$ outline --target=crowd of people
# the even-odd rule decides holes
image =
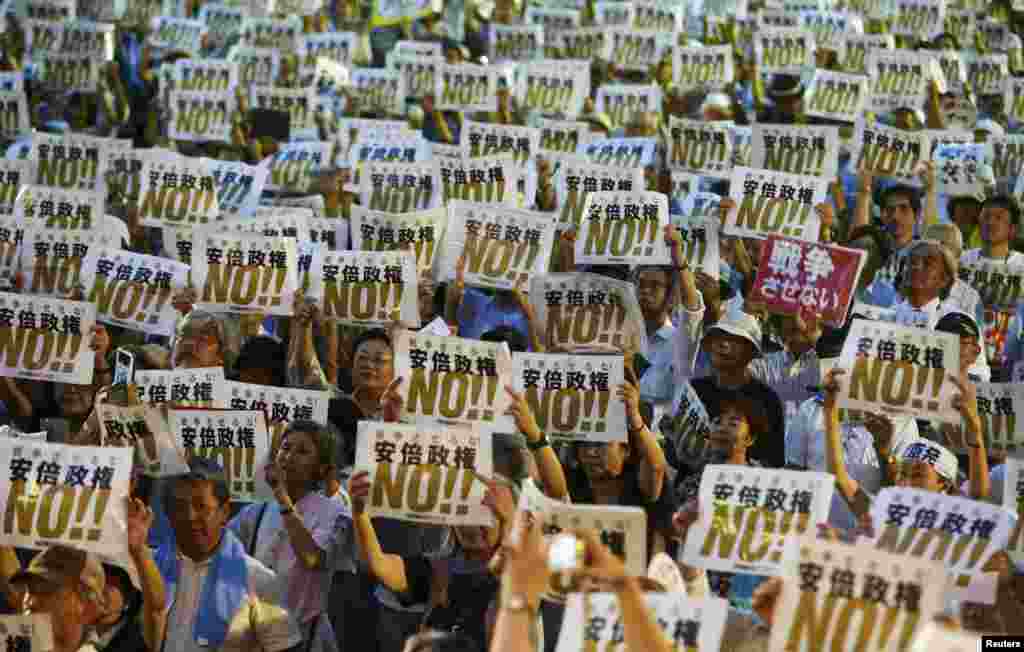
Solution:
[[[348,0],[186,2],[28,0],[5,3],[0,82],[5,97],[23,95],[25,103],[1,129],[10,159],[24,159],[34,139],[85,136],[119,139],[120,147],[260,165],[288,147],[251,107],[254,84],[240,83],[226,141],[175,140],[169,95],[177,62],[189,59],[232,61],[242,30],[224,27],[223,16],[271,18],[305,36],[349,33],[354,48],[333,62],[347,70],[400,69],[407,105],[388,111],[388,94],[347,85],[344,75],[317,87],[316,138],[337,148],[308,188],[262,190],[263,207],[307,205],[345,225],[366,197],[354,182],[364,162],[350,155],[381,120],[404,124],[403,139],[420,139],[427,157],[471,156],[466,121],[539,130],[538,119],[576,122],[593,141],[656,140],[656,156],[614,161],[635,168],[646,189],[668,195],[671,214],[658,235],[669,251],[670,264],[576,265],[576,224],[565,224],[566,179],[559,169],[565,149],[529,151],[518,206],[559,223],[546,273],[589,272],[629,283],[642,318],[642,344],[623,346],[625,382],[614,390],[626,413],[626,431],[608,442],[550,440],[525,393],[505,386],[516,433],[493,433],[493,469],[483,502],[494,516],[492,527],[434,525],[370,516],[373,470],[356,465],[359,423],[404,418],[395,339],[407,325],[389,318],[366,327],[336,322],[299,289],[289,316],[218,313],[197,306],[202,288],[176,286],[172,302],[180,316],[171,338],[99,322],[89,336],[96,364],[89,384],[46,382],[0,367],[0,403],[5,421],[19,433],[46,432],[49,441],[84,446],[108,445],[95,416],[103,401],[140,402],[134,385],[115,393],[115,351],[131,352],[136,370],[222,369],[226,378],[254,385],[322,391],[330,398],[326,422],[298,418],[278,429],[262,472],[274,495],[248,505],[233,499],[225,468],[193,455],[184,474],[153,479],[137,459],[126,507],[127,557],[118,563],[63,544],[36,550],[0,546],[0,583],[9,613],[49,614],[55,652],[246,650],[465,652],[562,649],[565,595],[552,590],[551,538],[525,496],[537,490],[552,501],[643,508],[648,559],[665,552],[677,564],[688,598],[719,597],[729,601],[721,651],[769,649],[774,610],[784,584],[799,579],[707,570],[684,559],[682,543],[711,505],[701,502],[702,473],[708,464],[824,472],[834,476],[836,494],[818,535],[857,547],[871,545],[871,503],[884,487],[905,487],[1003,505],[1009,444],[992,442],[979,411],[978,383],[1012,383],[1024,377],[1024,309],[992,304],[963,267],[987,263],[1011,270],[1024,262],[1017,168],[995,175],[1021,119],[1008,94],[952,77],[928,81],[918,104],[859,114],[857,124],[807,115],[807,97],[816,70],[874,77],[884,72],[847,68],[836,50],[848,34],[891,35],[895,51],[976,58],[1003,54],[1008,89],[1023,70],[1019,9],[1006,0],[935,2],[940,29],[908,36],[893,14],[867,2],[817,3],[813,12],[841,17],[845,29],[820,42],[801,74],[764,72],[752,38],[771,16],[802,19],[802,3],[496,2],[385,3]],[[749,129],[751,125],[838,126],[838,169],[829,172],[827,199],[813,208],[821,224],[817,240],[864,253],[846,320],[828,324],[813,304],[793,314],[771,314],[754,292],[764,240],[727,233],[736,206],[727,175],[692,175],[700,186],[679,194],[670,164],[670,124],[679,119]],[[838,362],[852,322],[880,315],[959,339],[959,369],[947,369],[962,425],[886,412],[843,413],[838,403],[852,371]],[[574,353],[554,346],[527,290],[469,287],[464,256],[450,277],[427,270],[418,277],[418,324],[459,337],[504,344],[514,353]],[[560,32],[593,38],[622,4],[628,22],[655,3],[679,18],[677,27],[624,57],[661,56],[645,68],[618,65],[611,46],[583,59],[583,103],[578,115],[547,114],[528,104],[515,66],[534,60],[581,66]],[[987,158],[970,169],[977,186],[969,195],[945,192],[941,163],[924,156],[912,179],[888,177],[850,156],[860,122],[989,145]],[[606,649],[669,650],[688,639],[660,628],[644,594],[666,588],[632,573],[601,533],[580,530],[576,536],[582,575],[617,596],[623,631]],[[423,65],[397,66],[392,52],[408,43],[437,45],[441,62],[500,68],[494,111],[441,111]],[[987,565],[998,586],[990,603],[959,602],[934,617],[944,633],[1024,634],[1019,551],[999,551]],[[111,58],[100,63],[94,91],[69,90],[40,25],[110,24]],[[112,169],[96,193],[125,250],[180,261],[169,233],[140,221],[139,190]],[[717,194],[718,270],[709,270],[687,252],[689,195]],[[674,50],[725,47],[732,69],[719,86],[680,79]],[[308,75],[316,53],[269,47],[271,86],[299,90],[323,80]],[[197,50],[185,51],[153,42],[163,16],[205,24]],[[655,88],[658,102],[611,110],[598,100],[601,90],[625,84]],[[520,34],[494,48],[501,27],[527,24],[542,15],[543,39]],[[696,395],[707,415],[706,428],[693,428],[680,398]],[[13,269],[8,292],[30,294],[23,270]],[[36,184],[37,160],[28,158],[29,171],[14,191]],[[368,121],[348,135],[338,131],[346,117]],[[737,135],[731,164],[750,165]]]

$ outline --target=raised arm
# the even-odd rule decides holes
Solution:
[[[510,387],[505,388],[511,398],[510,412],[515,419],[517,426],[527,440],[527,444],[537,465],[544,492],[551,498],[557,500],[565,500],[568,496],[568,490],[567,483],[560,460],[536,422],[535,416],[528,402],[523,394],[515,391]]]
[[[961,393],[953,399],[963,419],[965,439],[968,451],[969,463],[969,482],[970,498],[976,500],[986,500],[991,492],[991,482],[982,425],[978,409],[976,387],[964,373],[958,378],[950,375],[950,379]]]
[[[148,648],[155,651],[164,639],[167,615],[166,606],[166,589],[163,578],[147,543],[149,531],[154,518],[152,510],[140,500],[128,497],[127,502],[126,522],[129,553],[139,577],[143,597],[142,620],[142,633]]]
[[[837,395],[840,388],[839,379],[846,370],[834,369],[827,374],[824,383],[825,398],[823,408],[825,434],[827,470],[835,476],[836,486],[843,497],[857,516],[857,507],[855,498],[860,490],[859,484],[849,475],[841,442],[839,417],[836,402]]]
[[[366,499],[371,489],[371,483],[368,472],[360,471],[351,478],[349,485],[349,491],[352,504],[353,522],[355,529],[359,553],[363,562],[367,565],[371,576],[395,593],[404,594],[409,588],[404,559],[400,556],[384,553],[369,515],[365,511]]]
[[[627,364],[625,369],[626,381],[620,388],[618,393],[626,408],[628,434],[630,447],[638,456],[640,465],[639,470],[639,485],[642,492],[650,502],[655,502],[661,497],[668,466],[664,452],[657,440],[644,421],[639,408],[639,383],[632,368],[632,364]]]

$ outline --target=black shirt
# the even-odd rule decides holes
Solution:
[[[408,589],[402,599],[408,604],[429,603],[435,564],[445,567],[448,580],[447,593],[447,605],[434,607],[426,616],[424,623],[429,628],[444,631],[461,633],[475,640],[480,652],[487,652],[487,613],[492,603],[498,596],[499,580],[488,571],[487,565],[464,561],[458,557],[447,559],[433,559],[420,555],[403,558]]]
[[[739,399],[745,402],[752,402],[761,407],[768,423],[767,431],[758,435],[749,451],[749,456],[768,468],[782,468],[785,464],[785,413],[781,402],[774,390],[760,380],[752,378],[747,384],[737,389],[721,389],[711,376],[691,380],[691,385],[705,407],[710,419],[715,419],[720,415],[722,403],[733,399]]]

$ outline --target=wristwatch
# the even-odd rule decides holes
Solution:
[[[540,450],[550,445],[550,443],[546,436],[546,434],[542,434],[540,438],[533,442],[527,441],[527,448],[532,452]]]

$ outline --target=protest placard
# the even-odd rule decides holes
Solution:
[[[458,258],[465,256],[465,283],[471,286],[504,289],[518,288],[528,292],[531,277],[547,272],[555,237],[556,224],[548,214],[499,206],[454,200],[447,205],[449,220],[445,237],[445,256],[440,268],[441,280],[455,280]]]
[[[24,228],[9,215],[5,216],[0,215],[0,289],[11,289],[16,287],[16,278],[20,265],[20,253],[24,235]]]
[[[958,42],[973,42],[974,35],[976,28],[977,12],[973,10],[962,8],[955,8],[952,6],[947,8],[943,24],[944,31],[956,38]]]
[[[198,225],[211,223],[220,217],[217,194],[209,165],[201,159],[182,156],[172,152],[162,152],[145,160],[140,175],[141,182],[138,203],[139,220],[142,225],[154,227]]]
[[[494,523],[493,515],[482,502],[487,488],[482,479],[491,477],[493,471],[492,434],[490,430],[464,425],[421,424],[413,425],[359,421],[355,465],[357,469],[371,471],[372,485],[366,506],[368,514],[425,524],[490,526]]]
[[[301,18],[293,15],[286,18],[276,18],[256,16],[250,16],[245,19],[240,35],[240,43],[245,46],[261,48],[270,48],[285,52],[295,52],[301,49],[303,29]]]
[[[167,50],[185,52],[192,56],[198,56],[202,48],[202,40],[207,31],[207,27],[203,21],[165,15],[161,15],[153,18],[150,26],[150,30],[147,41],[150,46]]]
[[[29,184],[32,180],[34,172],[33,165],[29,160],[0,160],[0,216],[11,216],[14,210],[15,203],[22,186]]]
[[[821,177],[816,177],[742,167],[735,167],[731,178],[730,197],[736,206],[728,215],[724,228],[726,234],[759,237],[771,235],[780,235],[816,242],[819,236],[820,220],[815,207],[825,201],[829,180]]]
[[[646,70],[660,61],[664,47],[659,31],[648,29],[639,29],[635,27],[614,27],[606,29],[600,58],[626,70]]]
[[[579,146],[578,153],[583,155],[592,162],[599,165],[640,169],[659,164],[658,160],[660,143],[659,138],[607,138],[592,140],[589,144]]]
[[[339,118],[339,130],[347,134],[350,142],[367,141],[391,142],[395,140],[403,140],[422,135],[418,132],[410,129],[407,122],[399,120],[352,118]]]
[[[236,40],[240,35],[246,16],[248,12],[243,8],[222,3],[205,3],[200,7],[198,18],[207,26],[207,40],[208,46],[214,49],[224,48],[231,42]]]
[[[53,545],[65,545],[104,555],[119,556],[126,552],[126,508],[132,465],[132,450],[124,448],[105,448],[89,446],[76,446],[23,439],[0,440],[0,460],[8,471],[0,481],[0,494],[5,500],[5,517],[0,539],[5,545],[44,550]]]
[[[169,477],[188,472],[188,467],[184,452],[171,435],[166,418],[159,408],[151,405],[141,405],[121,406],[108,402],[97,402],[96,413],[100,431],[101,442],[102,446],[134,448],[138,453],[138,457],[147,475],[157,477]]]
[[[590,60],[597,59],[604,50],[605,28],[598,26],[567,30],[557,32],[552,35],[546,35],[548,46],[552,44],[551,38],[555,38],[554,45],[562,55],[577,60]]]
[[[290,138],[294,140],[315,140],[319,134],[315,117],[315,99],[316,89],[312,87],[302,88],[288,88],[264,86],[254,86],[250,93],[253,108],[280,111],[289,114],[289,128]]]
[[[976,95],[1001,95],[1005,86],[1005,80],[1010,77],[1008,58],[1007,54],[989,54],[983,55],[976,54],[968,56],[967,67],[967,81],[972,87]]]
[[[964,94],[967,81],[967,66],[964,56],[957,50],[920,50],[931,55],[937,60],[942,71],[946,87],[950,93]],[[997,93],[1001,93],[1003,89],[1001,80]]]
[[[949,197],[968,195],[974,196],[985,188],[983,182],[978,176],[979,168],[991,158],[991,147],[986,143],[971,143],[967,144],[937,144],[932,155],[935,166],[935,173],[938,189]]]
[[[352,247],[356,250],[369,251],[388,251],[410,246],[415,254],[418,270],[432,270],[437,260],[448,221],[447,210],[443,207],[421,211],[399,214],[371,210],[353,205],[351,212]]]
[[[354,68],[350,74],[350,83],[348,90],[351,100],[356,100],[360,112],[372,112],[384,115],[404,115],[406,96],[406,80],[400,71],[380,68]]]
[[[558,61],[530,61],[519,65],[518,83],[516,85],[517,100],[523,104],[524,109],[548,116],[560,116],[570,120],[576,119],[583,109],[584,102],[590,91],[590,66],[568,65],[570,61]]]
[[[438,159],[426,162],[410,164],[404,163],[367,162],[360,176],[360,204],[373,210],[391,213],[405,213],[428,210],[442,203],[440,168]],[[454,161],[458,166],[462,161]],[[449,166],[449,175],[453,174]]]
[[[1005,134],[1001,136],[992,135],[985,140],[991,147],[991,163],[997,184],[1011,188],[1021,169],[1024,165],[1024,135],[1016,134]]]
[[[322,57],[346,66],[351,66],[358,41],[358,34],[350,31],[331,31],[333,32],[309,33],[301,35],[301,52],[306,65],[313,65],[316,59]]]
[[[234,46],[229,53],[227,60],[238,65],[240,83],[244,85],[261,86],[273,85],[280,74],[281,56],[278,50],[271,48],[258,48],[246,46]]]
[[[1024,267],[1013,265],[983,257],[971,262],[964,262],[959,265],[958,274],[962,281],[977,290],[984,305],[990,308],[1015,309],[1022,299],[1022,286],[1024,286]]]
[[[440,337],[401,330],[396,337],[394,347],[395,377],[405,379],[398,389],[403,396],[403,416],[420,424],[436,422],[485,425],[498,429],[512,426],[510,419],[505,413],[511,401],[504,387],[512,384],[512,365],[511,356],[506,343],[492,343],[453,337]]]
[[[896,0],[896,15],[893,20],[891,32],[896,35],[907,36],[918,38],[922,35],[934,36],[943,32],[946,6],[945,0]]]
[[[308,242],[310,230],[309,223],[310,211],[302,208],[290,208],[278,206],[259,206],[251,217],[227,220],[202,228],[203,231],[213,233],[234,233],[260,235],[268,237],[290,238],[302,242]]]
[[[435,0],[373,0],[372,5],[372,12],[370,24],[373,27],[395,27],[409,19],[421,19],[436,11],[440,11],[441,4]]]
[[[1009,513],[1017,515],[1017,521],[1007,543],[1006,550],[1015,563],[1020,563],[1024,558],[1024,521],[1021,517],[1024,513],[1024,461],[1011,456],[1006,459],[1003,486],[1002,504],[1005,510]]]
[[[1015,525],[1016,517],[998,505],[909,487],[884,487],[871,503],[871,515],[876,548],[941,563],[948,573],[973,576],[982,573],[985,565],[993,554],[1005,548]],[[908,444],[903,454],[904,464],[918,460],[930,463],[937,459],[940,451],[925,440]]]
[[[465,120],[461,130],[461,142],[464,156],[472,158],[511,153],[516,164],[521,165],[533,163],[538,147],[540,135],[539,131],[533,127],[495,124]]]
[[[837,173],[840,140],[837,126],[803,126],[799,128],[785,125],[769,125],[758,123],[752,127],[751,167],[803,175],[822,177],[833,179]]]
[[[800,26],[811,31],[814,35],[818,47],[835,51],[837,39],[846,34],[862,34],[864,29],[861,17],[845,12],[827,10],[825,11],[808,11],[800,13]]]
[[[915,636],[909,652],[973,652],[983,649],[983,639],[974,632],[962,630],[958,631],[948,628],[937,621],[925,622]]]
[[[661,111],[662,101],[662,93],[659,86],[652,84],[601,84],[595,99],[595,111],[607,114],[611,121],[613,128],[624,128],[630,125],[637,115]]]
[[[591,136],[590,127],[588,123],[580,121],[562,121],[543,118],[537,118],[535,125],[539,133],[538,144],[538,152],[548,152],[562,154],[575,154],[580,145],[590,144]],[[546,158],[541,154],[541,158]]]
[[[541,25],[544,29],[546,44],[553,44],[559,41],[557,34],[562,31],[577,29],[582,25],[582,11],[574,9],[565,9],[533,5],[528,5],[525,11],[522,23],[526,25]]]
[[[268,167],[269,173],[266,189],[271,190],[303,193],[309,191],[314,185],[321,170],[330,166],[333,143],[320,141],[282,143],[276,153],[264,161],[262,165]]]
[[[160,336],[172,336],[179,314],[170,302],[173,292],[185,287],[189,266],[165,258],[125,251],[115,247],[90,247],[89,254],[81,264],[81,277],[86,284],[89,301],[95,303],[98,318],[101,322]]]
[[[869,74],[868,61],[868,52],[875,50],[891,50],[895,48],[894,36],[890,34],[847,34],[838,40],[837,53],[837,60],[840,64],[840,68],[847,73],[862,75]]]
[[[671,215],[671,223],[679,230],[683,247],[683,256],[688,266],[696,272],[701,272],[716,280],[719,275],[719,236],[720,220],[717,214],[711,215],[698,214],[687,210],[681,215]]]
[[[193,284],[202,289],[197,307],[215,312],[227,312],[239,314],[254,313],[281,315],[293,315],[294,298],[298,285],[296,243],[293,239],[258,236],[245,236],[233,234],[216,234],[197,232],[193,240],[191,272]]]
[[[621,559],[628,575],[639,577],[645,574],[647,563],[647,514],[642,508],[607,505],[581,504],[571,504],[551,500],[542,495],[532,497],[534,502],[543,503],[543,508],[534,513],[540,522],[543,534],[548,537],[567,530],[589,530],[598,534],[602,543],[615,555]],[[533,491],[539,493],[534,486]]]
[[[66,190],[50,187],[27,185],[21,187],[12,208],[12,216],[25,228],[41,228],[83,231],[99,227],[102,223],[104,199],[103,195],[97,192]]]
[[[890,415],[906,415],[959,425],[962,419],[952,403],[954,394],[958,391],[947,376],[959,369],[959,340],[957,336],[935,331],[855,318],[843,347],[838,367],[849,370],[838,396],[839,407]]]
[[[918,328],[926,328],[928,323],[928,315],[919,311],[893,308],[884,308],[863,302],[857,300],[851,309],[851,313],[868,320],[898,324]]]
[[[178,59],[174,64],[173,73],[174,89],[182,91],[202,91],[212,93],[219,93],[236,90],[239,83],[239,67],[237,63],[219,59],[189,59]]]
[[[27,19],[22,26],[22,30],[26,51],[32,53],[34,57],[44,53],[60,53],[63,39],[64,27],[62,23],[49,20]]]
[[[169,426],[178,446],[182,448],[187,459],[194,457],[206,458],[218,463],[225,473],[232,501],[239,502],[254,502],[258,500],[257,489],[257,479],[258,463],[266,459],[270,451],[270,440],[265,413],[259,410],[213,410],[173,409],[168,412]]]
[[[406,95],[407,99],[420,99],[428,95],[432,95],[434,91],[437,68],[441,61],[436,59],[425,59],[414,55],[406,54],[401,55],[393,51],[388,54],[387,63],[388,68],[399,72],[404,81]]]
[[[686,27],[686,8],[682,5],[645,0],[640,0],[632,3],[635,9],[634,27],[639,30],[650,30],[658,32],[671,33],[683,32]]]
[[[206,368],[166,370],[149,370],[137,369],[134,378],[141,400],[149,404],[156,405],[167,403],[171,406],[179,406],[213,408],[228,408],[228,397],[223,366]]]
[[[683,91],[720,89],[733,81],[734,75],[732,46],[722,46],[688,47],[677,47],[673,49],[673,78],[675,85]]]
[[[664,230],[669,221],[668,214],[668,198],[662,193],[648,191],[612,192],[599,191],[586,195],[583,211],[583,217],[575,243],[575,260],[577,264],[671,264],[671,255],[664,236]]]
[[[32,130],[25,91],[0,91],[0,137],[10,140],[14,140]]]
[[[541,25],[504,25],[494,23],[492,27],[491,41],[488,45],[490,57],[497,62],[509,61],[517,62],[540,58],[543,54],[544,42],[544,31]]]
[[[107,171],[110,151],[124,149],[124,145],[112,139],[90,136],[82,134],[40,134],[33,134],[31,146],[28,153],[28,159],[36,164],[35,184],[69,190],[100,191],[105,187],[104,176]]]
[[[718,121],[709,122],[684,119],[670,116],[666,141],[668,166],[671,170],[718,176],[727,176],[732,168],[733,153],[731,132],[728,127],[730,123]]]
[[[96,307],[89,302],[72,301],[40,296],[0,293],[0,376],[76,384],[88,384],[92,382],[95,356],[89,347],[92,328],[96,320]]]
[[[1007,77],[1005,80],[1004,103],[1008,117],[1014,120],[1019,121],[1024,120],[1024,79],[1013,77]]]
[[[233,91],[219,92],[172,90],[169,95],[168,104],[168,135],[171,139],[195,142],[230,142],[233,125],[232,118],[237,109],[236,95]]]
[[[684,381],[674,392],[671,408],[664,414],[656,426],[665,440],[665,445],[674,447],[678,459],[699,459],[704,453],[710,429],[710,420],[706,408],[689,381]]]
[[[600,1],[594,3],[594,25],[605,27],[618,26],[629,26],[633,25],[635,19],[636,9],[634,2],[604,1]]]
[[[870,98],[867,109],[877,112],[888,112],[904,108],[915,110],[924,106],[931,81],[945,79],[937,59],[929,53],[921,52],[878,50],[870,50],[867,59],[866,70],[873,78]]]
[[[616,396],[617,389],[625,382],[623,358],[619,356],[586,356],[532,353],[516,353],[513,358],[513,388],[524,394],[542,432],[552,440],[602,442],[625,441],[627,429],[625,406]]]
[[[63,36],[59,49],[66,54],[74,54],[79,56],[90,57],[107,62],[112,61],[114,57],[114,25],[84,20],[77,20],[66,23],[63,27]]]
[[[550,348],[576,353],[595,352],[599,353],[618,352],[624,349],[643,350],[646,343],[646,334],[634,286],[630,283],[595,274],[583,273],[536,275],[531,282],[529,297]]]
[[[675,643],[673,649],[683,652],[698,652],[718,650],[721,643],[729,605],[727,600],[719,598],[690,599],[673,592],[663,593],[644,593],[646,609],[670,642]],[[555,652],[582,652],[601,650],[609,652],[624,648],[624,626],[618,595],[611,593],[576,592],[568,596]]]
[[[583,216],[584,204],[589,193],[601,191],[615,191],[626,192],[643,190],[644,186],[643,171],[638,168],[620,168],[594,164],[579,156],[567,156],[559,158],[560,164],[554,180],[559,217],[558,224],[561,229],[580,226]]]
[[[857,171],[871,171],[877,176],[890,177],[914,187],[920,187],[921,181],[917,174],[921,163],[930,159],[932,142],[928,134],[923,132],[907,131],[875,123],[870,125],[862,120],[857,123],[851,143],[851,161],[853,169]]]
[[[492,66],[468,64],[440,64],[435,75],[435,109],[443,111],[482,112],[497,111],[498,69]]]
[[[39,20],[72,20],[77,18],[77,2],[73,0],[27,0],[10,6],[4,15],[9,15],[24,18]]]
[[[408,163],[422,162],[431,158],[430,143],[418,135],[410,135],[403,132],[394,132],[386,135],[374,134],[374,139],[367,139],[361,136],[349,149],[348,161],[355,174],[352,183],[358,187],[360,178],[358,173],[365,162]]]
[[[837,328],[842,327],[853,299],[866,258],[864,251],[837,246],[813,243],[802,240],[769,236],[763,244],[757,274],[752,291],[752,297],[765,304],[770,312],[793,315],[807,311],[820,315],[824,322]]]
[[[933,562],[823,539],[804,538],[799,543],[794,554],[786,558],[785,575],[794,581],[784,581],[773,619],[771,649],[798,652],[815,652],[826,649],[850,651],[858,647],[885,652],[906,652],[916,632],[943,608],[947,582],[945,569]]]
[[[801,23],[801,16],[795,13],[788,12],[781,8],[775,9],[770,9],[766,8],[758,12],[755,21],[755,26],[758,31],[771,28],[793,28],[800,27]]]
[[[782,574],[784,549],[809,530],[827,519],[834,488],[834,478],[830,473],[768,469],[730,465],[707,465],[702,473],[700,487],[700,502],[709,508],[702,511],[699,520],[691,527],[684,544],[683,558],[687,564],[711,570],[772,575]]]
[[[778,73],[799,74],[803,68],[815,65],[815,51],[816,47],[813,34],[800,27],[771,27],[760,30],[754,34],[754,53],[759,66],[759,70],[765,73]]]
[[[229,161],[218,159],[203,159],[210,171],[217,193],[217,199],[221,215],[228,219],[251,216],[256,210],[263,189],[267,182],[269,168],[265,165],[252,166],[240,161]]]
[[[870,87],[871,79],[864,75],[857,75],[817,69],[806,94],[806,115],[843,122],[856,123],[863,111],[871,91]]]
[[[415,257],[411,251],[383,251],[382,252],[354,251],[324,252],[323,273],[324,296],[323,305],[323,316],[344,323],[359,325],[388,325],[398,321],[410,327],[419,327],[418,294],[418,276]]]
[[[20,258],[20,266],[23,284],[22,290],[31,294],[61,297],[72,296],[89,277],[81,275],[83,260],[93,247],[120,247],[120,237],[100,229],[74,231],[34,228],[24,230]]]
[[[453,159],[442,159],[436,162],[440,178],[441,200],[446,204],[453,200],[465,200],[479,202],[488,202],[513,206],[519,203],[517,187],[520,180],[527,173],[523,168],[515,164],[515,158],[510,153],[488,157]]]
[[[233,410],[258,410],[264,412],[270,424],[288,423],[298,421],[313,421],[317,423],[326,423],[328,418],[328,405],[331,394],[327,391],[309,390],[253,384],[234,381],[225,381],[223,385],[225,389],[227,407]]]

